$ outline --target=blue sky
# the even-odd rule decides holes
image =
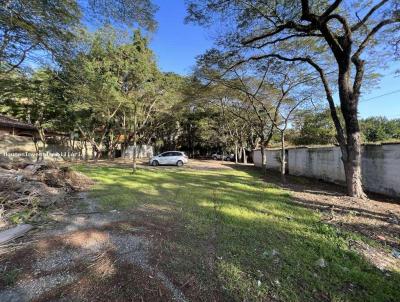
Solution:
[[[159,24],[158,31],[153,36],[151,42],[151,46],[157,57],[160,68],[164,71],[172,71],[184,75],[190,72],[195,63],[195,57],[201,54],[207,49],[213,46],[213,42],[207,29],[191,24],[185,24],[184,19],[186,12],[184,0],[156,0],[159,10],[156,17]],[[397,63],[392,69],[380,71],[384,75],[381,80],[379,86],[369,91],[365,92],[361,99],[359,109],[360,117],[364,117],[381,115],[390,118],[400,118],[400,77],[394,77],[393,71],[395,68],[400,69],[400,63]],[[380,96],[394,91],[398,92],[388,95]]]
[[[195,64],[195,57],[202,54],[206,49],[210,48],[213,44],[212,40],[208,37],[207,30],[201,27],[190,24],[185,24],[184,19],[186,15],[186,9],[184,4],[184,0],[156,0],[155,2],[159,7],[156,17],[158,24],[158,31],[152,36],[151,46],[157,56],[160,68],[164,71],[173,71],[180,74],[186,74],[190,73],[191,69]]]

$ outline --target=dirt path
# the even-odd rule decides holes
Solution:
[[[143,234],[144,229],[131,227],[129,222],[135,219],[134,214],[116,211],[103,211],[94,200],[89,199],[86,195],[81,193],[79,207],[71,209],[66,212],[55,212],[50,215],[54,220],[56,228],[50,227],[37,233],[29,238],[25,238],[26,242],[18,247],[11,246],[3,250],[3,256],[0,263],[0,270],[3,276],[0,286],[0,301],[112,301],[186,301],[181,291],[172,284],[165,274],[149,263],[149,250],[153,242]]]

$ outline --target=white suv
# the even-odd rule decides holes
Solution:
[[[176,151],[167,151],[153,157],[149,159],[149,164],[153,166],[164,165],[173,165],[182,166],[188,162],[188,158],[184,152]]]

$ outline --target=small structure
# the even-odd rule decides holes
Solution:
[[[38,128],[34,125],[30,123],[20,121],[14,118],[0,114],[0,154],[8,154],[13,153],[13,156],[21,155],[25,156],[29,155],[38,154],[39,151],[43,152],[58,153],[65,153],[69,151],[67,147],[62,145],[62,140],[65,140],[68,136],[67,134],[46,129],[44,132],[47,142],[45,148],[39,147],[38,143],[41,139]]]
[[[39,137],[39,133],[36,127],[30,123],[22,122],[14,118],[9,117],[4,115],[0,115],[0,136],[9,135],[21,136],[30,137]]]

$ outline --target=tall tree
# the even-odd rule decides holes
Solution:
[[[65,82],[69,88],[69,97],[72,108],[78,118],[76,126],[82,136],[91,143],[93,149],[96,153],[96,158],[100,157],[107,141],[107,137],[111,129],[116,126],[113,121],[116,115],[125,101],[121,93],[118,75],[115,70],[116,60],[115,54],[117,50],[116,37],[114,31],[107,31],[101,30],[94,34],[90,47],[87,53],[81,53],[73,60],[68,63],[65,67]]]
[[[347,191],[350,196],[364,198],[361,175],[361,142],[360,129],[357,115],[359,99],[366,69],[370,63],[379,57],[380,61],[390,45],[398,46],[399,31],[395,31],[400,22],[400,5],[397,0],[363,1],[311,1],[307,0],[273,1],[250,0],[236,1],[214,0],[190,0],[188,7],[189,14],[188,19],[203,24],[214,22],[215,17],[230,21],[218,40],[218,44],[224,51],[219,57],[214,50],[209,54],[214,60],[218,57],[227,60],[231,66],[250,61],[260,61],[272,58],[285,61],[302,63],[310,67],[320,78],[324,88],[341,149],[347,185]],[[344,120],[344,124],[340,122],[334,101],[334,94],[328,77],[336,73],[339,99]]]
[[[126,101],[122,109],[124,117],[125,125],[129,130],[129,134],[124,138],[133,142],[133,170],[136,170],[137,146],[139,135],[148,124],[152,115],[156,110],[158,104],[165,91],[165,79],[159,71],[156,64],[153,52],[148,47],[147,39],[142,36],[140,31],[136,31],[131,44],[121,46],[115,55],[118,61],[117,67],[122,95]]]

